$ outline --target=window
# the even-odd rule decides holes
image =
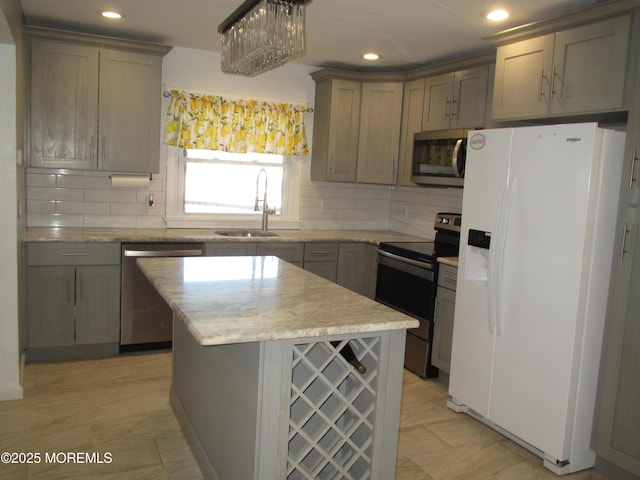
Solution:
[[[296,198],[298,194],[297,162],[294,158],[281,155],[249,153],[240,154],[209,150],[189,149],[176,149],[175,159],[168,159],[168,179],[173,179],[167,183],[167,226],[208,226],[224,226],[239,222],[244,227],[259,226],[262,214],[265,184],[265,176],[263,172],[258,180],[258,176],[263,168],[266,175],[268,207],[276,209],[276,214],[269,217],[270,225],[279,225],[290,228],[289,222],[297,222],[298,212]],[[257,194],[258,211],[255,210]]]

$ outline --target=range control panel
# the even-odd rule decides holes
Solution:
[[[437,213],[434,226],[435,230],[445,230],[457,232],[460,232],[461,228],[461,214],[457,213]]]

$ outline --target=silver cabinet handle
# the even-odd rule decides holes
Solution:
[[[633,151],[631,164],[631,168],[629,184],[629,189],[633,189],[633,182],[638,180],[634,177],[635,170],[635,166],[637,159],[637,151],[635,148]]]
[[[551,81],[550,90],[550,94],[549,98],[551,99],[555,93],[557,96],[557,93],[555,91],[555,78],[557,75],[556,70],[556,66],[554,65],[552,69]]]
[[[539,86],[539,101],[541,101],[543,96],[544,96],[543,89],[543,82],[546,77],[544,73],[544,69],[545,68],[541,69],[540,79]]]
[[[89,253],[85,252],[71,252],[67,253],[61,253],[61,256],[68,257],[84,257],[89,256]]]
[[[623,261],[624,257],[624,256],[627,251],[625,248],[626,244],[626,240],[627,236],[630,231],[628,227],[628,223],[625,222],[624,225],[623,229],[623,233],[621,245],[620,257],[620,261]]]

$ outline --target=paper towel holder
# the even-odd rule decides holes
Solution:
[[[152,179],[152,174],[133,174],[129,175],[125,174],[113,174],[109,176],[111,183],[111,187],[116,189],[123,188],[137,189],[144,188],[148,188],[149,183]]]

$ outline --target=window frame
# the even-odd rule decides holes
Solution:
[[[187,159],[186,151],[180,147],[167,146],[167,184],[166,223],[168,228],[214,228],[225,227],[260,228],[262,221],[262,210],[253,214],[240,214],[188,213],[184,212],[184,172]],[[269,228],[294,229],[299,228],[299,208],[301,165],[301,157],[285,156],[286,167],[283,182],[283,197],[282,214],[269,216]]]

